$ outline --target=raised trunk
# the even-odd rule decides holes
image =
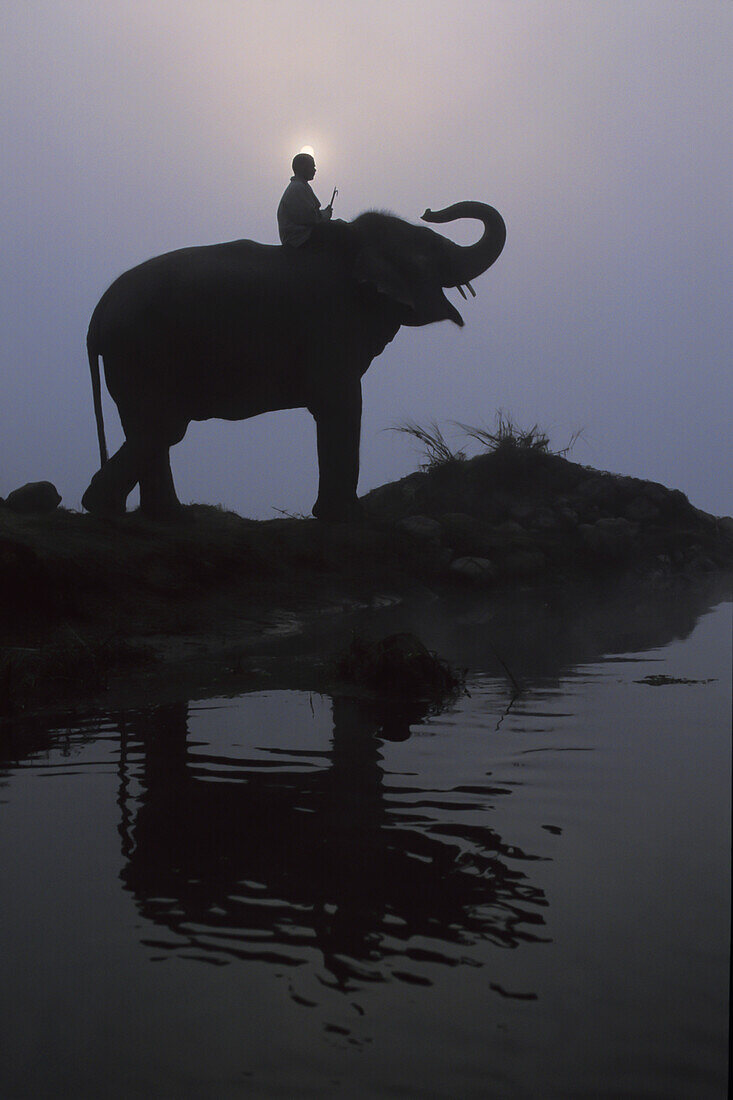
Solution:
[[[484,231],[480,240],[471,246],[461,246],[445,239],[446,251],[446,269],[440,284],[445,287],[461,286],[480,275],[494,263],[501,253],[506,239],[506,226],[501,216],[492,206],[474,201],[463,201],[439,211],[426,210],[422,217],[425,222],[442,223],[465,218],[477,219],[484,223]]]

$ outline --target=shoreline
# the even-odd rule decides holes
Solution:
[[[706,576],[725,576],[733,567],[733,519],[710,516],[693,507],[683,494],[660,485],[582,467],[556,455],[512,449],[417,472],[362,497],[364,519],[354,524],[329,524],[310,519],[249,520],[215,507],[190,504],[177,524],[156,524],[134,512],[110,522],[58,508],[44,515],[19,515],[0,506],[0,719],[32,713],[66,699],[105,698],[115,685],[152,682],[214,679],[258,655],[305,652],[316,660],[333,623],[351,616],[430,604],[507,602],[518,592],[628,581],[672,590]]]

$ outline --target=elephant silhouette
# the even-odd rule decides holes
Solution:
[[[403,326],[420,326],[446,319],[462,326],[462,317],[445,295],[442,288],[467,286],[496,261],[505,244],[506,230],[498,211],[481,202],[459,202],[441,211],[426,211],[422,219],[435,223],[471,218],[483,222],[483,237],[473,245],[460,246],[425,226],[413,225],[387,213],[367,212],[348,223],[321,227],[331,233],[306,250],[266,245],[247,240],[182,249],[149,260],[119,276],[103,295],[91,316],[87,339],[101,466],[81,499],[84,507],[95,515],[124,513],[128,495],[139,482],[141,512],[159,520],[176,514],[180,509],[170,468],[169,448],[182,439],[190,422],[215,418],[239,420],[277,409],[308,408],[316,421],[320,487],[312,513],[322,520],[347,520],[357,514],[362,375]],[[117,406],[126,441],[108,459],[101,404],[100,355],[108,389]]]

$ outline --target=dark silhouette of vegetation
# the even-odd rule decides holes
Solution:
[[[419,442],[423,449],[424,458],[420,469],[434,469],[435,467],[465,460],[466,456],[464,451],[454,451],[447,443],[439,426],[435,420],[431,421],[425,426],[421,425],[414,421],[408,420],[394,426],[391,430],[411,436]]]
[[[550,450],[550,439],[548,434],[535,423],[527,429],[522,429],[499,409],[496,415],[496,424],[493,430],[483,426],[474,426],[456,421],[451,422],[469,438],[475,440],[489,453],[500,451],[531,451],[544,454],[549,453],[564,456],[570,453],[583,434],[583,429],[576,430],[565,447],[558,450]],[[455,450],[450,447],[437,421],[433,419],[424,426],[410,419],[396,425],[391,429],[415,438],[423,448],[424,460],[420,468],[427,469],[465,460],[467,456],[464,450]]]

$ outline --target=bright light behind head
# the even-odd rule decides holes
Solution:
[[[300,154],[307,154],[314,158],[314,150],[312,146],[308,145],[305,145],[299,150]]]

